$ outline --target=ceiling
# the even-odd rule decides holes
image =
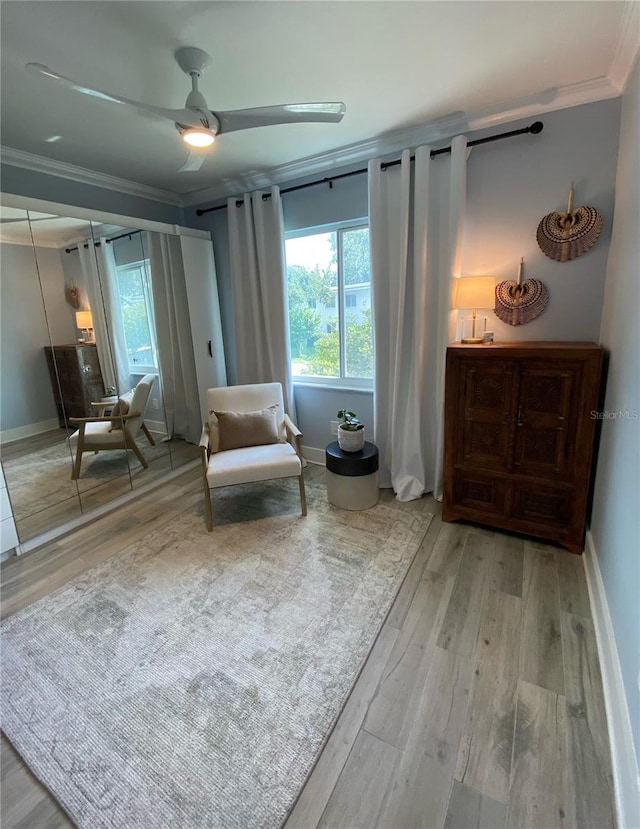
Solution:
[[[105,176],[134,183],[140,193],[159,198],[172,193],[175,203],[190,203],[215,194],[236,193],[251,184],[288,178],[416,143],[416,138],[446,138],[455,133],[586,101],[619,95],[638,48],[637,3],[609,1],[531,2],[355,2],[351,0],[312,2],[187,2],[146,0],[142,2],[26,2],[3,0],[1,26],[1,141],[7,163],[42,169],[42,157],[52,161],[56,173],[82,179],[82,167],[100,176],[94,182],[114,186]],[[191,83],[172,57],[179,45],[196,46],[209,52],[213,62],[199,86],[212,110],[222,110],[305,101],[344,101],[348,110],[341,124],[300,124],[252,129],[220,136],[198,173],[178,173],[188,154],[172,122],[128,107],[86,96],[25,72],[26,62],[39,62],[81,83],[161,107],[182,108]]]

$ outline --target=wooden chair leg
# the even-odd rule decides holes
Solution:
[[[148,464],[144,456],[135,442],[135,440],[128,438],[126,442],[127,448],[131,449],[134,453],[140,462],[142,466],[146,469],[148,468]]]
[[[204,502],[205,520],[207,529],[210,533],[213,529],[213,516],[211,498],[211,492],[205,480],[204,485]]]
[[[304,474],[302,471],[298,478],[299,484],[302,513],[303,517],[307,515],[307,507],[305,487],[304,480]]]
[[[151,446],[156,446],[155,441],[147,427],[145,423],[143,422],[141,427]]]

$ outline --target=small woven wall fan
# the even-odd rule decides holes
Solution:
[[[67,302],[75,309],[79,309],[80,305],[80,299],[79,292],[72,280],[65,289],[65,297]]]
[[[593,246],[601,233],[603,222],[601,214],[594,207],[582,206],[572,211],[572,206],[574,190],[572,184],[569,192],[567,212],[558,211],[547,215],[539,222],[536,236],[540,248],[545,255],[557,261],[564,262],[574,259],[583,254]]]
[[[548,290],[545,284],[539,280],[530,278],[522,282],[523,259],[521,259],[518,270],[517,281],[507,280],[498,284],[495,289],[495,305],[494,312],[500,320],[513,326],[530,322],[542,313],[547,304],[549,296]]]

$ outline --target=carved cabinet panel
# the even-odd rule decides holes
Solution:
[[[505,468],[508,455],[509,427],[513,393],[513,364],[505,361],[484,361],[480,360],[473,364],[462,365],[462,387],[464,392],[462,416],[465,424],[463,439],[459,445],[461,455],[459,460],[466,464],[483,468]]]
[[[590,343],[509,343],[480,346],[456,344],[448,348],[445,411],[444,521],[462,518],[558,541],[575,552],[581,552],[590,483],[595,423],[591,412],[598,407],[602,356],[602,348]]]

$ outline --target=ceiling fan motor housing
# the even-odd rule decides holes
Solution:
[[[190,76],[194,74],[198,77],[202,76],[211,63],[211,58],[207,53],[200,49],[195,47],[181,47],[173,54],[183,72]]]

